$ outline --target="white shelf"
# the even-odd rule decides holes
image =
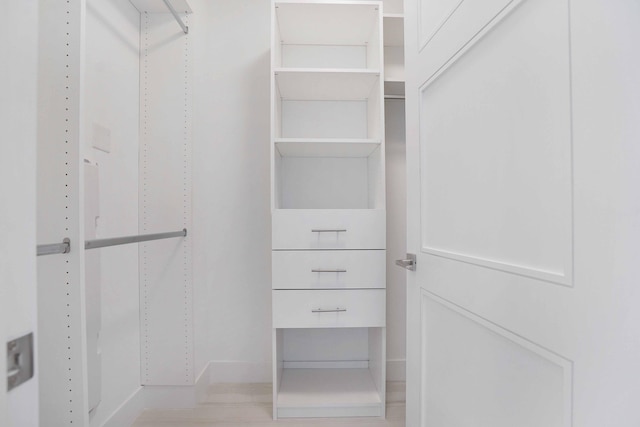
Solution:
[[[171,13],[168,9],[163,0],[129,0],[137,10],[142,13],[146,12],[153,13]],[[170,2],[174,8],[178,13],[185,13],[189,14],[193,12],[186,0],[170,0]]]
[[[383,19],[384,33],[384,46],[404,46],[404,14],[385,14]]]
[[[383,11],[385,15],[391,14],[395,15],[399,14],[403,14],[404,9],[403,0],[383,0]]]
[[[308,417],[324,416],[327,411],[335,412],[342,411],[345,416],[376,416],[380,414],[382,401],[379,393],[375,385],[369,369],[357,368],[353,369],[283,369],[281,384],[277,397],[277,406],[279,415],[284,416],[283,412],[299,411]]]
[[[280,1],[275,3],[280,40],[284,44],[323,45],[363,45],[369,42],[374,28],[378,21],[378,5],[372,2],[363,2],[359,4],[326,4],[310,2],[292,2]]]
[[[276,82],[282,99],[297,100],[363,100],[369,97],[380,75],[380,70],[311,69],[278,68],[274,70]]]
[[[275,144],[278,151],[282,157],[367,157],[380,147],[381,141],[372,139],[342,139],[320,138],[281,138],[275,140]]]
[[[405,81],[384,81],[384,88],[385,96],[400,97],[405,97]]]

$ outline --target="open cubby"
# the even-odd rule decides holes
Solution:
[[[359,71],[343,72],[334,70],[324,71],[292,70],[275,70],[274,104],[274,130],[275,138],[334,138],[381,139],[382,135],[381,95],[380,76],[379,72]]]
[[[370,140],[359,140],[351,142],[330,140],[308,140],[282,139],[276,140],[274,153],[275,179],[275,208],[280,209],[384,209],[383,155],[381,142]]]
[[[296,3],[283,1],[275,3],[274,42],[274,67],[299,68],[357,68],[380,69],[381,65],[380,38],[380,18],[378,2],[363,2],[359,4],[340,4],[305,2]]]
[[[339,328],[319,329],[276,329],[274,333],[276,346],[274,356],[276,361],[274,399],[278,417],[370,416],[380,416],[384,415],[385,373],[383,364],[384,356],[384,328]]]

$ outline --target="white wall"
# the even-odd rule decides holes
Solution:
[[[211,381],[219,382],[271,381],[271,245],[269,145],[270,125],[269,80],[270,58],[270,1],[190,0],[194,13],[190,18],[190,37],[194,38],[195,59],[194,128],[194,287],[205,283],[208,288],[208,331],[199,333],[196,327],[196,346],[205,338],[211,347]],[[400,361],[393,370],[404,374],[404,274],[389,265],[389,303],[388,358]],[[401,124],[395,120],[392,127],[396,133],[391,142],[391,156],[388,160],[388,183],[395,185],[404,182]],[[404,239],[403,212],[390,205],[389,229],[393,231],[388,242],[390,261],[404,255],[404,244],[395,238]],[[394,203],[402,201],[405,193],[401,190],[387,196]]]
[[[0,325],[0,350],[5,353],[6,341],[31,332],[37,333],[35,256],[36,236],[35,223],[36,201],[36,129],[37,81],[37,38],[38,2],[34,0],[3,3],[3,15],[6,21],[0,28],[0,55],[3,59],[0,77],[2,84],[0,91],[0,121],[2,154],[0,158],[0,198],[2,205],[0,209]],[[38,426],[38,381],[37,376],[6,394],[6,358],[3,353],[0,357],[0,371],[2,375],[0,398],[0,426],[33,427]]]
[[[138,234],[138,184],[139,66],[139,13],[128,0],[87,0],[84,125],[87,137],[84,148],[85,157],[99,165],[100,216],[96,233],[98,238],[112,237]],[[99,249],[101,269],[102,327],[100,342],[102,353],[102,400],[91,420],[91,425],[101,425],[140,385],[140,341],[138,267],[138,245],[125,245],[116,247]],[[110,153],[93,148],[96,125],[109,130]]]
[[[406,243],[406,149],[404,100],[396,99],[385,100],[386,187],[387,231],[387,380],[400,381],[405,380],[406,314],[406,270],[395,265],[395,260],[405,258],[407,248]]]
[[[193,11],[190,29],[195,51],[194,136],[193,166],[194,174],[194,283],[205,282],[209,289],[209,327],[206,335],[197,336],[197,340],[207,338],[211,347],[212,381],[270,381],[271,330],[270,275],[271,253],[269,130],[270,2],[245,0],[230,1],[190,0]]]

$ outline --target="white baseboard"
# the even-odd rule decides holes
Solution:
[[[387,360],[386,373],[387,381],[406,381],[406,359],[393,359],[391,360]]]
[[[220,361],[210,361],[198,376],[194,386],[143,386],[137,389],[114,413],[101,427],[123,427],[131,425],[144,409],[157,409],[170,408],[174,409],[191,408],[203,401],[210,384],[221,383],[270,383],[272,374],[271,365],[266,362]],[[405,359],[387,360],[387,381],[406,381],[405,371],[406,363]]]
[[[209,384],[209,365],[207,365],[200,374],[197,379],[195,385],[191,386],[141,386],[126,400],[101,427],[122,427],[131,426],[140,414],[146,409],[163,409],[167,408],[176,409],[191,408],[196,406],[198,402],[203,401],[206,395]]]
[[[208,362],[205,367],[197,378],[195,385],[195,393],[196,403],[200,403],[204,401],[207,395],[210,383],[211,362]]]
[[[268,383],[272,381],[272,367],[270,363],[266,362],[230,361],[211,361],[209,365],[210,377],[211,384],[222,383]]]
[[[129,397],[111,416],[102,426],[105,427],[116,427],[131,426],[136,419],[146,407],[145,393],[145,389],[142,385],[133,393]]]
[[[211,384],[222,383],[268,383],[272,381],[272,368],[270,364],[266,362],[226,361],[211,361],[208,366],[209,370]],[[387,361],[386,371],[387,381],[406,381],[406,363],[405,359],[393,359]]]

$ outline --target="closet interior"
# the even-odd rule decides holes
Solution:
[[[145,407],[195,406],[210,383],[223,382],[218,374],[235,360],[214,360],[211,349],[219,345],[211,335],[212,325],[227,322],[227,314],[211,310],[217,290],[206,268],[209,259],[220,256],[239,269],[236,253],[217,247],[212,235],[232,232],[223,224],[194,221],[230,208],[217,204],[206,214],[196,211],[203,189],[226,183],[208,182],[193,166],[204,162],[194,156],[222,142],[213,134],[197,134],[198,122],[217,111],[205,111],[198,97],[203,84],[217,80],[216,69],[202,71],[207,20],[214,8],[205,0],[137,0],[110,2],[67,0],[63,5],[40,1],[39,44],[39,90],[37,199],[38,281],[38,325],[40,417],[50,425],[127,426]],[[270,200],[271,220],[258,226],[265,274],[251,286],[271,292],[271,300],[261,300],[263,315],[247,315],[271,333],[260,345],[272,359],[251,360],[254,349],[246,349],[237,366],[258,366],[248,374],[228,374],[239,381],[273,382],[274,417],[384,416],[388,365],[402,381],[403,365],[387,359],[389,320],[399,329],[400,310],[390,316],[387,299],[390,261],[387,251],[389,222],[404,220],[404,212],[389,213],[388,201],[385,115],[402,122],[402,1],[273,0],[261,19],[270,21],[273,44],[264,49],[270,60],[261,62],[261,72],[269,76],[268,101],[262,104],[264,137],[251,143],[263,146],[265,202]],[[247,301],[247,306],[231,310],[252,312],[256,301]],[[394,163],[399,164],[404,152],[393,149]]]

